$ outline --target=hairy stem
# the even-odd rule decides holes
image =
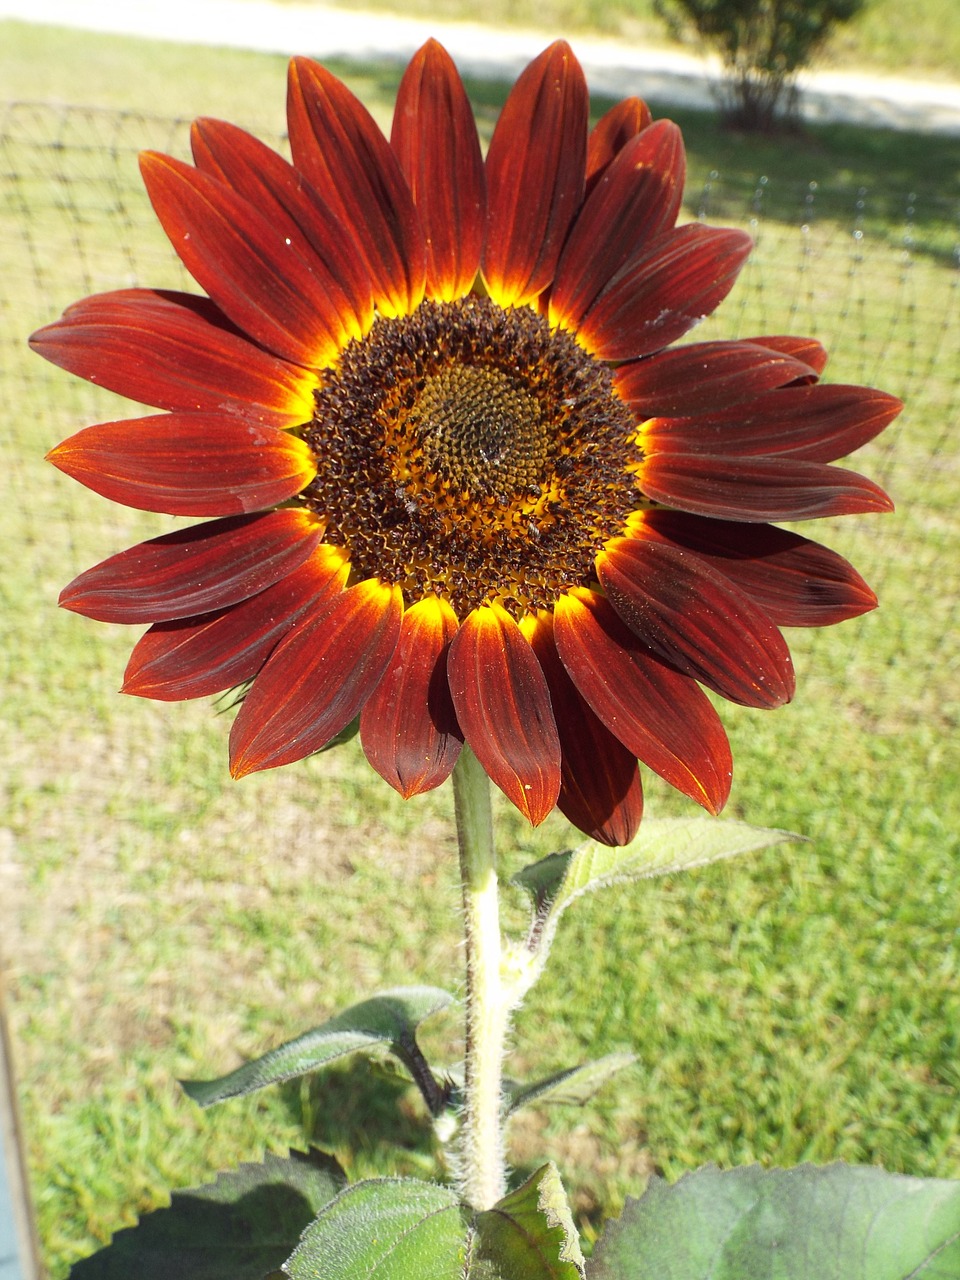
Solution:
[[[461,1179],[464,1198],[477,1210],[488,1210],[504,1195],[506,1187],[502,1122],[502,1070],[508,1013],[501,982],[501,939],[489,779],[469,747],[464,745],[453,774],[453,782],[460,860],[466,943],[466,1040],[464,1110],[461,1133]]]

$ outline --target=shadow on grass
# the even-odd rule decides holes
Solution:
[[[438,1148],[431,1123],[419,1103],[419,1097],[408,1081],[392,1075],[382,1063],[356,1055],[343,1064],[326,1069],[302,1081],[296,1079],[281,1086],[280,1095],[293,1121],[303,1126],[305,1138],[323,1150],[336,1152],[352,1175],[368,1176],[362,1168],[392,1169],[402,1152],[412,1155],[417,1165],[430,1166],[436,1158]],[[359,1162],[361,1169],[350,1169]]]

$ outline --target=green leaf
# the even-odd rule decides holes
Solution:
[[[898,1176],[876,1168],[837,1165],[765,1171],[755,1166],[723,1172],[708,1168],[686,1176],[673,1186],[653,1177],[643,1198],[628,1201],[620,1219],[606,1227],[591,1260],[590,1280],[746,1280],[956,1280],[960,1273],[960,1182]]]
[[[313,1149],[309,1153],[292,1152],[285,1159],[269,1154],[261,1164],[244,1164],[233,1172],[221,1174],[215,1183],[173,1195],[170,1207],[145,1216],[137,1226],[117,1233],[110,1245],[72,1267],[70,1280],[220,1280],[259,1280],[285,1261],[307,1224],[340,1190],[346,1179],[333,1159]]]
[[[504,1083],[508,1098],[507,1114],[533,1103],[545,1103],[565,1105],[584,1105],[617,1073],[636,1062],[636,1055],[629,1053],[614,1053],[592,1062],[562,1071],[543,1080],[524,1085],[508,1081]]]
[[[584,1280],[584,1261],[569,1205],[556,1167],[550,1162],[536,1172],[522,1187],[504,1197],[492,1210],[477,1214],[467,1273],[468,1280]]]
[[[293,1280],[456,1280],[463,1280],[469,1228],[465,1210],[454,1192],[445,1187],[412,1180],[371,1180],[352,1185],[331,1202],[305,1231],[299,1245],[282,1269]]]
[[[557,1170],[552,1164],[543,1167],[519,1189],[505,1196],[492,1210],[474,1214],[450,1188],[411,1180],[372,1180],[349,1187],[323,1209],[282,1269],[291,1280],[583,1280],[584,1265],[574,1224]]]
[[[430,1015],[448,1006],[455,997],[439,988],[419,986],[387,990],[347,1009],[325,1023],[224,1076],[210,1081],[182,1081],[182,1086],[189,1097],[204,1107],[229,1098],[250,1093],[266,1086],[304,1075],[344,1055],[388,1046],[405,1050],[412,1044],[417,1026]]]
[[[520,998],[539,977],[562,914],[581,895],[610,885],[676,873],[785,842],[805,839],[792,833],[703,817],[683,819],[644,819],[637,836],[628,845],[613,848],[588,840],[575,850],[552,854],[516,874],[512,880],[534,897],[534,919],[527,945],[536,962],[517,978],[516,998]]]
[[[524,889],[531,895],[537,908],[545,907],[555,898],[571,861],[575,856],[576,850],[566,850],[548,855],[542,859],[523,868],[512,877],[512,882]]]

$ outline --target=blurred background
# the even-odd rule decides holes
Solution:
[[[0,15],[0,522],[4,731],[0,749],[0,947],[32,1187],[44,1259],[55,1277],[178,1187],[209,1179],[217,1168],[310,1140],[339,1154],[352,1174],[444,1175],[428,1126],[404,1081],[337,1071],[200,1114],[176,1089],[176,1078],[217,1075],[380,987],[408,981],[460,986],[454,837],[447,789],[405,804],[372,774],[356,744],[235,785],[226,775],[227,716],[209,704],[159,705],[116,696],[134,634],[57,611],[57,591],[83,568],[177,522],[108,505],[44,464],[43,452],[79,427],[139,410],[30,356],[24,339],[83,294],[132,285],[189,288],[142,192],[135,157],[145,147],[188,156],[188,120],[199,113],[233,119],[283,151],[285,51],[321,55],[387,127],[404,57],[431,31],[458,51],[485,140],[518,67],[557,34],[568,36],[588,67],[596,115],[630,92],[684,127],[690,174],[682,218],[746,227],[757,246],[734,291],[696,339],[788,332],[816,336],[831,350],[830,379],[878,385],[907,402],[901,419],[851,464],[889,488],[897,513],[803,528],[851,558],[881,597],[879,611],[833,630],[790,634],[799,677],[796,703],[772,715],[723,706],[737,764],[729,815],[809,838],[744,862],[589,900],[562,925],[552,969],[519,1018],[510,1070],[523,1079],[626,1048],[639,1062],[587,1108],[523,1113],[513,1126],[511,1156],[520,1173],[552,1156],[562,1166],[586,1242],[653,1168],[674,1177],[697,1165],[852,1160],[922,1175],[960,1177],[958,870],[958,421],[960,417],[960,125],[951,113],[960,37],[948,0],[922,0],[908,25],[893,0],[870,0],[815,51],[794,98],[789,77],[775,115],[748,129],[718,53],[645,2],[409,0],[383,16],[245,1],[198,0],[190,29],[157,34],[162,5],[130,2],[122,10],[153,33],[119,35],[111,6],[35,0],[34,23]],[[577,838],[558,815],[533,833],[502,804],[504,874]],[[456,1023],[439,1018],[426,1031],[439,1061],[457,1059]],[[651,813],[688,813],[688,803],[646,778]]]

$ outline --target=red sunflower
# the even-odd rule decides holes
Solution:
[[[293,762],[317,750],[356,719],[369,763],[405,797],[441,784],[466,740],[492,779],[533,823],[557,805],[578,828],[612,844],[632,837],[643,810],[638,759],[715,814],[727,800],[731,776],[730,746],[703,686],[737,703],[770,708],[790,699],[795,680],[780,626],[824,626],[874,608],[876,596],[843,558],[769,522],[890,509],[888,497],[868,479],[829,464],[875,436],[901,408],[893,397],[861,387],[816,385],[826,357],[817,341],[783,336],[670,346],[724,299],[751,247],[742,231],[676,223],[685,174],[680,130],[628,98],[588,130],[588,95],[582,71],[566,43],[555,43],[525,69],[505,102],[484,162],[468,98],[448,54],[432,40],[412,60],[401,81],[389,142],[357,99],[323,67],[299,58],[290,67],[288,110],[292,165],[237,127],[204,118],[192,127],[194,166],[151,152],[141,158],[149,198],[179,257],[208,296],[134,288],[88,298],[31,339],[35,350],[65,369],[162,411],[156,416],[91,426],[49,455],[59,468],[106,497],[145,510],[213,519],[122,552],[78,577],[61,595],[64,606],[103,621],[152,624],[131,653],[124,691],[167,701],[204,696],[250,682],[230,735],[234,776]]]

